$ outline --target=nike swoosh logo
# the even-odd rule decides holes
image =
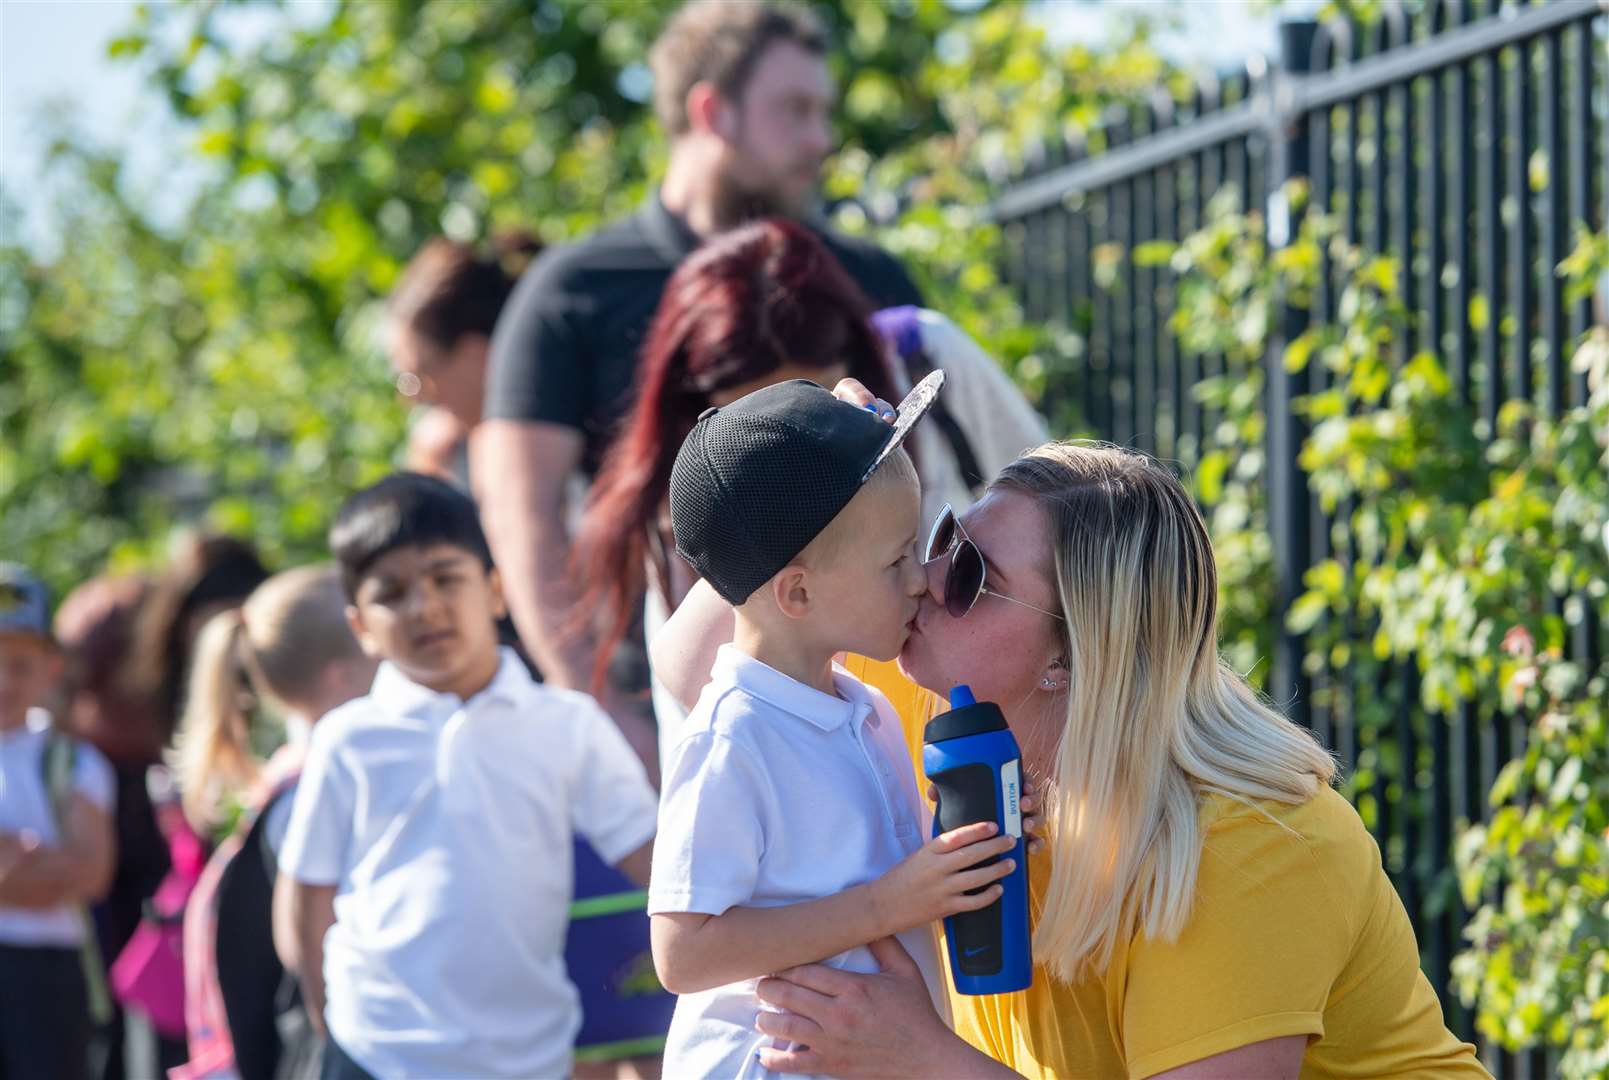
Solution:
[[[963,956],[970,958],[979,954],[990,950],[992,946],[981,946],[963,950]]]

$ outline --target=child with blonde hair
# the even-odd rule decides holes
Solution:
[[[331,566],[307,566],[277,574],[258,587],[240,608],[213,616],[199,638],[173,763],[187,816],[198,833],[225,834],[185,909],[185,1005],[190,1061],[175,1077],[271,1077],[284,1053],[276,1000],[286,975],[275,953],[270,911],[277,856],[283,841],[310,730],[322,715],[368,691],[377,664],[364,655],[348,625],[339,577]],[[262,753],[277,740],[280,744],[265,761]]]

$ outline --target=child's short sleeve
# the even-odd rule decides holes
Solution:
[[[334,885],[340,882],[347,868],[347,857],[355,824],[356,798],[356,780],[342,760],[332,730],[315,728],[301,777],[297,784],[289,822],[279,860],[279,870],[302,882],[312,885]]]
[[[642,764],[612,719],[599,708],[589,703],[580,709],[577,720],[580,732],[581,748],[570,807],[572,828],[584,838],[605,862],[615,864],[655,837],[657,798]]]
[[[94,747],[80,740],[75,749],[72,783],[73,790],[86,799],[100,811],[110,813],[115,797],[117,783],[112,769],[106,758]]]
[[[649,913],[698,913],[718,915],[753,898],[765,842],[762,812],[769,788],[758,760],[727,736],[705,731],[682,738],[673,752],[664,779],[648,906]]]

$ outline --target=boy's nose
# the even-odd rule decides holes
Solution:
[[[437,589],[427,582],[416,583],[409,591],[407,609],[409,615],[416,618],[429,614],[434,610],[440,597]]]

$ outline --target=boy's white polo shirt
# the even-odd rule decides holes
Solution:
[[[580,1019],[578,995],[568,978],[562,955],[572,891],[572,834],[578,832],[611,864],[637,849],[654,835],[656,799],[642,766],[610,718],[586,695],[538,685],[506,648],[493,683],[467,702],[414,684],[390,663],[381,665],[370,694],[326,715],[314,728],[281,859],[282,869],[304,883],[337,885],[334,924],[323,945],[330,1036],[359,1064],[375,1076],[566,1076]]]
[[[829,896],[877,878],[922,846],[929,826],[898,719],[885,697],[838,668],[834,673],[835,695],[824,694],[727,645],[719,651],[709,684],[678,733],[664,778],[649,897],[649,913],[722,913],[734,906],[762,907],[787,905]],[[762,1076],[753,1053],[768,1040],[753,1029],[758,1007],[754,979],[679,998],[664,1057],[666,1076]],[[947,1011],[933,932],[924,926],[899,936],[924,974],[937,1008]],[[878,969],[868,949],[861,947],[828,960],[836,967],[870,972]],[[762,956],[756,970],[774,970]]]

